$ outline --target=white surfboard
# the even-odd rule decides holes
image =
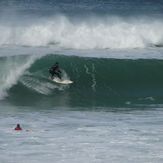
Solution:
[[[54,77],[52,80],[57,83],[64,84],[72,84],[73,82],[73,81],[66,79],[61,79]]]

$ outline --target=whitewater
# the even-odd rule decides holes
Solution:
[[[0,120],[0,162],[7,163],[42,163],[46,162],[67,163],[85,162],[94,163],[110,162],[113,163],[125,163],[136,162],[145,163],[149,162],[154,163],[159,163],[163,162],[163,146],[162,117],[163,113],[162,109],[163,105],[163,75],[162,71],[163,67],[163,4],[161,0],[156,1],[148,0],[139,1],[119,0],[73,0],[69,1],[47,0],[30,1],[2,0],[0,4]],[[59,62],[62,72],[62,77],[74,81],[69,85],[64,85],[56,83],[50,80],[48,70],[55,62]],[[15,126],[19,123],[23,130],[19,132],[14,130]]]
[[[137,18],[133,20],[126,20],[122,18],[105,16],[105,18],[100,18],[96,16],[92,16],[88,18],[83,20],[77,21],[71,19],[63,15],[59,15],[49,19],[50,20],[38,20],[34,22],[21,25],[10,25],[2,24],[0,25],[1,33],[0,45],[2,46],[6,45],[33,46],[52,46],[61,48],[66,49],[113,49],[136,48],[143,48],[148,47],[163,46],[163,31],[161,27],[163,24],[162,20],[156,20],[145,18]]]

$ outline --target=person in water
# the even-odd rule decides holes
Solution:
[[[15,130],[19,131],[23,129],[20,127],[20,123],[19,125],[18,123],[14,130]]]
[[[53,77],[56,76],[60,79],[61,79],[61,71],[59,67],[59,63],[57,62],[49,69],[49,73],[51,74],[51,79],[55,78]]]

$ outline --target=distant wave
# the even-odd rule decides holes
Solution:
[[[47,19],[40,19],[26,23],[21,22],[13,25],[9,23],[0,23],[0,46],[6,45],[31,46],[52,46],[61,48],[66,49],[119,49],[130,48],[128,49],[137,48],[144,48],[148,47],[155,46],[159,47],[163,45],[163,21],[158,19],[154,20],[145,18],[141,18],[124,19],[116,17],[109,17],[109,16],[102,18],[96,17],[92,17],[79,20],[72,20],[67,17],[62,15],[58,15]]]

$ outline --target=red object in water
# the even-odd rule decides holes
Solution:
[[[15,130],[19,131],[22,130],[22,129],[18,123],[15,129]]]

